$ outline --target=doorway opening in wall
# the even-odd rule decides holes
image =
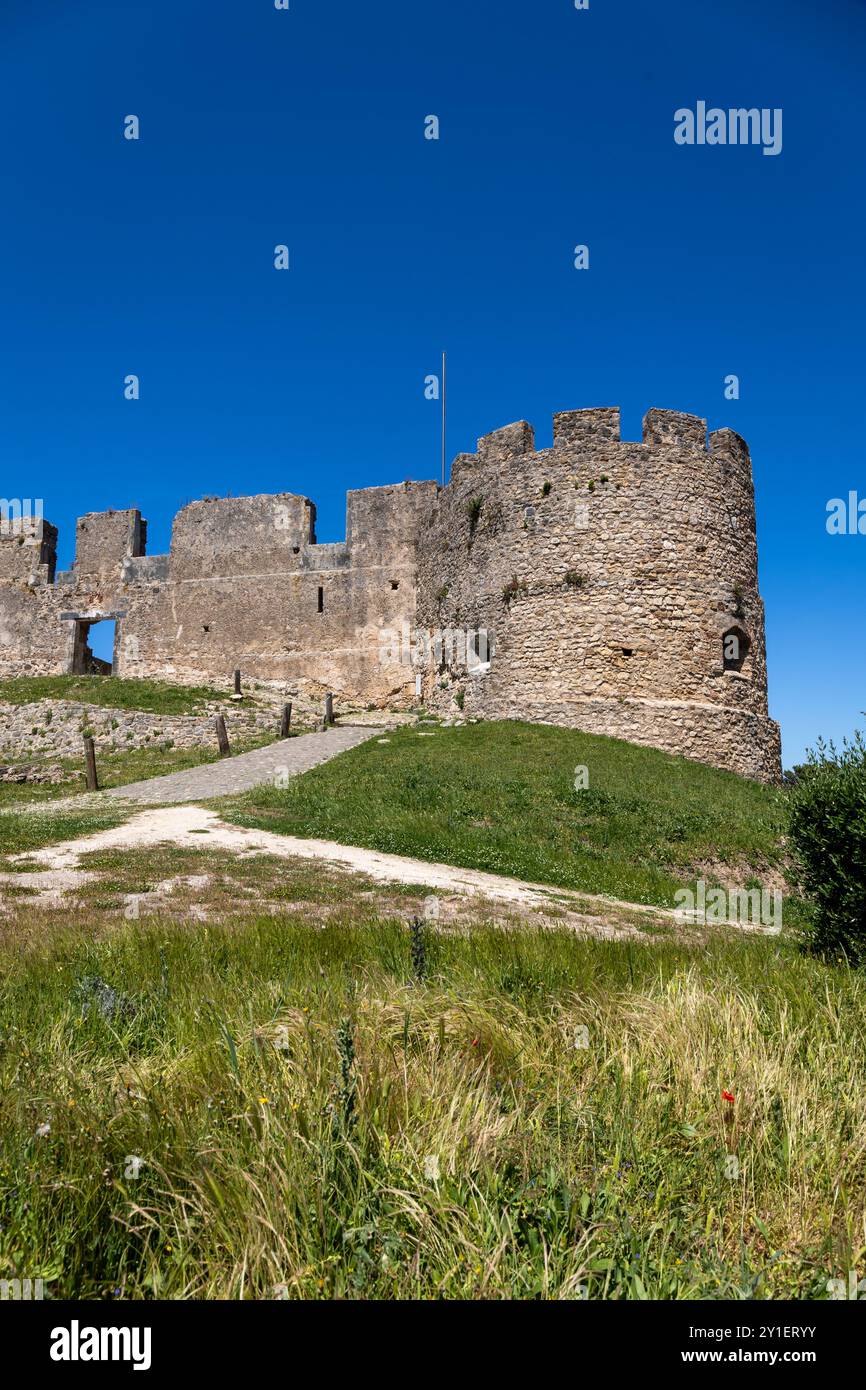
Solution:
[[[106,619],[91,622],[81,621],[77,622],[73,670],[73,674],[108,675],[113,674],[116,634],[116,621],[112,619]]]

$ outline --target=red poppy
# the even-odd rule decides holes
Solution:
[[[722,1099],[726,1101],[731,1104],[735,1104],[735,1098],[733,1094],[726,1090],[723,1090],[721,1094],[722,1095]]]

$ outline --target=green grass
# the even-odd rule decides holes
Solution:
[[[388,744],[374,739],[293,781],[286,790],[263,786],[218,807],[229,820],[282,833],[322,838],[657,905],[672,905],[675,889],[705,865],[728,865],[733,883],[744,886],[781,863],[786,801],[784,792],[687,760],[613,739],[573,731],[508,721],[437,730],[430,738],[409,727],[389,733]],[[588,768],[589,789],[575,790],[575,768]]]
[[[66,840],[76,838],[118,825],[126,818],[127,812],[119,806],[94,806],[92,802],[79,810],[66,807],[54,809],[50,804],[35,805],[18,811],[0,813],[0,867],[4,872],[21,867],[4,862],[4,856],[26,852]]]
[[[230,689],[219,690],[205,686],[186,687],[150,680],[121,678],[108,676],[60,675],[41,677],[23,677],[0,680],[0,702],[23,704],[46,699],[61,699],[120,709],[128,709],[160,714],[183,715],[200,713],[205,702],[228,699]]]
[[[0,955],[0,1277],[44,1277],[50,1298],[655,1298],[670,1299],[825,1298],[827,1282],[863,1265],[864,1189],[862,1097],[866,1088],[866,983],[861,975],[824,966],[766,938],[719,937],[690,946],[667,941],[625,946],[552,931],[451,933],[429,939],[427,980],[413,980],[407,924],[348,907],[323,930],[285,915],[196,928],[142,920],[94,938],[86,914],[41,941],[16,942]],[[106,982],[120,996],[114,1017],[83,1008],[88,976]]]

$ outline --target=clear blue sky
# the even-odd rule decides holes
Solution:
[[[739,430],[751,444],[757,488],[762,588],[767,608],[771,713],[782,722],[786,765],[821,733],[838,738],[855,727],[866,704],[866,537],[826,535],[827,499],[866,488],[864,205],[866,10],[861,0],[729,0],[726,4],[598,0],[576,12],[572,0],[294,1],[285,13],[268,0],[2,1],[0,32],[3,208],[0,239],[3,322],[0,338],[0,494],[44,498],[45,516],[61,528],[60,562],[70,564],[77,513],[137,505],[149,521],[149,553],[166,551],[175,509],[199,495],[294,490],[317,502],[320,540],[343,538],[345,489],[438,475],[439,406],[424,399],[423,380],[449,352],[449,457],[492,428],[525,417],[548,444],[553,410],[619,403],[626,437],[639,438],[641,416],[650,405],[688,410]],[[783,108],[783,153],[767,158],[758,147],[677,147],[672,113],[696,104]],[[574,244],[590,245],[590,272],[573,270]],[[273,270],[275,244],[289,244],[292,270]],[[141,400],[123,400],[126,374],[141,376]],[[141,140],[123,139],[125,115],[141,117]],[[727,373],[741,377],[741,400],[723,399]],[[425,115],[441,118],[440,141],[423,139]]]

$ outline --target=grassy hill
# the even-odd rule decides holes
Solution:
[[[226,699],[231,692],[204,686],[186,687],[153,680],[126,679],[110,676],[61,675],[41,677],[25,677],[0,680],[0,703],[24,704],[45,699],[62,699],[113,708],[135,710],[157,714],[180,715],[200,713],[205,702]]]
[[[785,792],[689,761],[614,739],[556,728],[506,721],[426,730],[404,728],[387,734],[387,743],[374,739],[280,789],[263,786],[220,808],[234,822],[299,836],[316,837],[658,905],[670,905],[683,879],[698,873],[747,887],[778,871],[783,859]],[[587,768],[588,789],[575,790],[576,768]]]
[[[319,925],[294,902],[280,914],[241,913],[230,922],[123,921],[94,935],[92,913],[68,914],[38,941],[0,947],[0,1275],[44,1275],[53,1298],[624,1298],[700,1299],[827,1298],[827,1282],[859,1267],[866,1194],[862,1157],[866,992],[862,975],[828,968],[766,938],[723,936],[688,943],[664,938],[630,945],[578,938],[563,930],[445,932],[430,937],[426,978],[414,978],[405,913],[344,882],[332,911]]]
[[[542,923],[502,917],[481,900],[458,900],[412,939],[410,928],[427,890],[376,884],[323,863],[229,854],[202,834],[191,843],[94,852],[60,912],[41,903],[25,871],[0,888],[0,1277],[45,1277],[52,1298],[826,1299],[829,1282],[860,1266],[866,1207],[862,1107],[866,1075],[866,982],[862,973],[801,954],[793,938],[670,924],[617,941],[582,935],[552,914]],[[669,904],[677,885],[698,875],[744,884],[781,871],[786,794],[676,757],[573,731],[507,723],[404,729],[373,740],[281,789],[264,788],[216,807],[238,821],[285,833],[326,837],[649,903]],[[131,896],[158,892],[159,901],[129,915]],[[57,814],[50,839],[79,832],[63,823]],[[575,790],[575,768],[588,768],[589,788]]]

